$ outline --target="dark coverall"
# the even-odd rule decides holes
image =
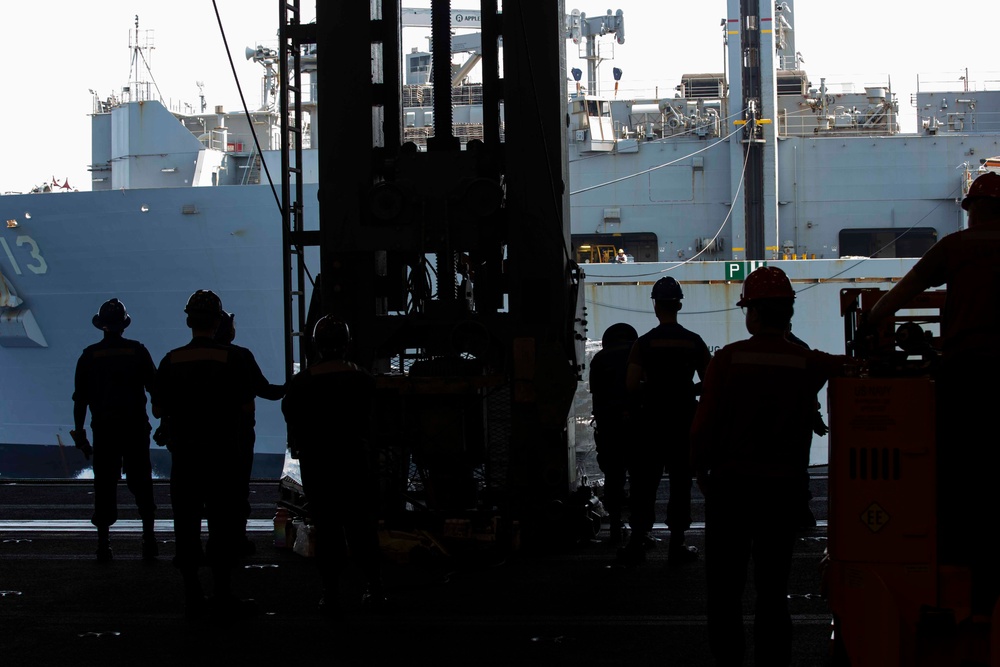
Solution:
[[[754,628],[755,663],[760,666],[779,667],[790,663],[792,625],[787,603],[787,590],[796,526],[796,515],[801,505],[801,481],[811,442],[816,394],[831,376],[839,373],[847,359],[791,344],[781,333],[770,335],[759,334],[716,351],[707,373],[692,430],[693,462],[706,499],[706,566],[710,647],[719,666],[742,665],[745,650],[742,602],[749,560],[753,558],[756,601]]]
[[[805,473],[802,482],[802,496],[803,504],[797,524],[800,529],[815,527],[816,521],[809,504],[813,497],[810,487],[808,468],[808,461],[809,451],[803,452],[807,458],[804,469]],[[812,420],[813,426],[813,431],[816,435],[823,436],[827,434],[829,430],[820,411],[820,404],[817,396],[816,405],[816,410]],[[788,341],[810,350],[809,345],[793,333],[789,327],[785,337]]]
[[[943,350],[942,366],[936,378],[937,415],[938,523],[939,558],[942,563],[970,566],[972,577],[972,612],[989,616],[1000,592],[1000,574],[996,564],[992,531],[983,528],[1000,509],[993,479],[1000,460],[1000,449],[983,440],[996,431],[993,416],[1000,399],[996,380],[1000,375],[1000,219],[986,219],[971,228],[947,235],[932,246],[911,271],[921,289],[948,284],[942,324]]]
[[[250,373],[250,379],[254,396],[273,401],[280,400],[285,394],[285,385],[277,385],[269,383],[260,368],[253,354],[249,349],[230,343],[230,345],[237,354],[242,355]],[[244,520],[248,519],[251,511],[249,496],[249,483],[252,475],[255,441],[255,408],[244,414],[244,419],[240,429],[240,439],[244,458],[242,462],[245,482],[245,496],[246,500],[244,506],[245,513]]]
[[[368,446],[372,423],[375,387],[373,377],[352,362],[334,359],[311,366],[291,378],[282,405],[293,449],[298,453],[304,493],[316,528],[316,552],[324,590],[335,595],[339,573],[345,565],[348,551],[370,585],[381,586],[379,541],[377,532],[376,487]]]
[[[250,371],[243,357],[230,347],[205,337],[197,337],[187,344],[168,353],[158,366],[153,403],[156,414],[170,419],[172,440],[171,497],[174,516],[176,550],[175,565],[186,575],[196,572],[203,559],[200,534],[203,515],[208,521],[208,559],[214,570],[225,571],[234,567],[241,553],[246,499],[245,453],[240,438],[240,429],[245,426],[248,411],[252,410],[253,390]]]
[[[124,469],[128,488],[133,495],[143,524],[153,521],[155,512],[149,451],[151,426],[146,411],[146,392],[151,391],[156,369],[148,351],[140,342],[108,334],[103,340],[86,348],[78,361],[75,374],[74,415],[77,425],[82,424],[87,408],[90,408],[94,451],[93,456],[95,507],[91,522],[99,528],[109,527],[117,521],[117,484]]]
[[[643,379],[639,394],[639,434],[631,440],[629,457],[631,526],[634,540],[650,532],[655,519],[655,497],[664,468],[669,475],[670,487],[666,519],[673,540],[677,535],[675,546],[679,548],[683,542],[679,539],[691,525],[691,490],[693,474],[690,462],[689,433],[697,402],[694,378],[696,373],[702,378],[711,358],[707,345],[699,335],[675,323],[663,323],[639,337],[631,351],[628,363],[641,367]]]
[[[631,442],[635,437],[630,420],[631,404],[627,391],[625,380],[629,356],[632,345],[632,341],[617,341],[597,351],[590,364],[589,385],[593,402],[593,414],[596,426],[594,435],[598,464],[605,476],[604,505],[609,513],[612,532],[620,525],[625,497],[625,489],[628,467],[627,453]]]

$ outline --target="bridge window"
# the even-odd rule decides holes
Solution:
[[[907,230],[899,228],[870,228],[866,229],[842,229],[839,235],[839,257],[903,258],[908,257],[920,257],[937,241],[937,231],[933,228],[915,228]]]

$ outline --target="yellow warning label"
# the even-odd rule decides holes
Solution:
[[[887,512],[877,503],[873,502],[860,516],[861,521],[874,533],[881,529],[885,525],[887,524],[890,518]]]

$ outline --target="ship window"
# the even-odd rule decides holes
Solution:
[[[409,59],[410,71],[415,73],[422,72],[429,72],[431,64],[431,59],[430,55],[421,55]]]
[[[637,233],[573,234],[571,239],[576,252],[576,262],[581,263],[596,263],[613,259],[617,248],[621,248],[637,262],[655,262],[659,260],[656,234],[641,232]],[[607,252],[612,253],[608,257]]]
[[[610,118],[611,114],[609,101],[603,100],[587,100],[588,115],[593,117],[597,116]]]
[[[839,235],[839,257],[905,258],[910,257],[920,257],[937,241],[937,231],[933,228],[913,228],[908,230],[896,228],[869,228],[865,229],[842,229]]]
[[[777,95],[805,95],[808,82],[803,77],[797,76],[777,77]]]

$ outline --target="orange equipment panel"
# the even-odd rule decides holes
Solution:
[[[831,608],[837,620],[837,631],[853,664],[892,665],[917,664],[911,652],[916,645],[914,633],[923,606],[937,607],[938,575],[936,559],[935,409],[933,381],[926,377],[905,378],[841,378],[831,381],[828,397],[830,403],[829,502],[829,568],[827,573]]]

